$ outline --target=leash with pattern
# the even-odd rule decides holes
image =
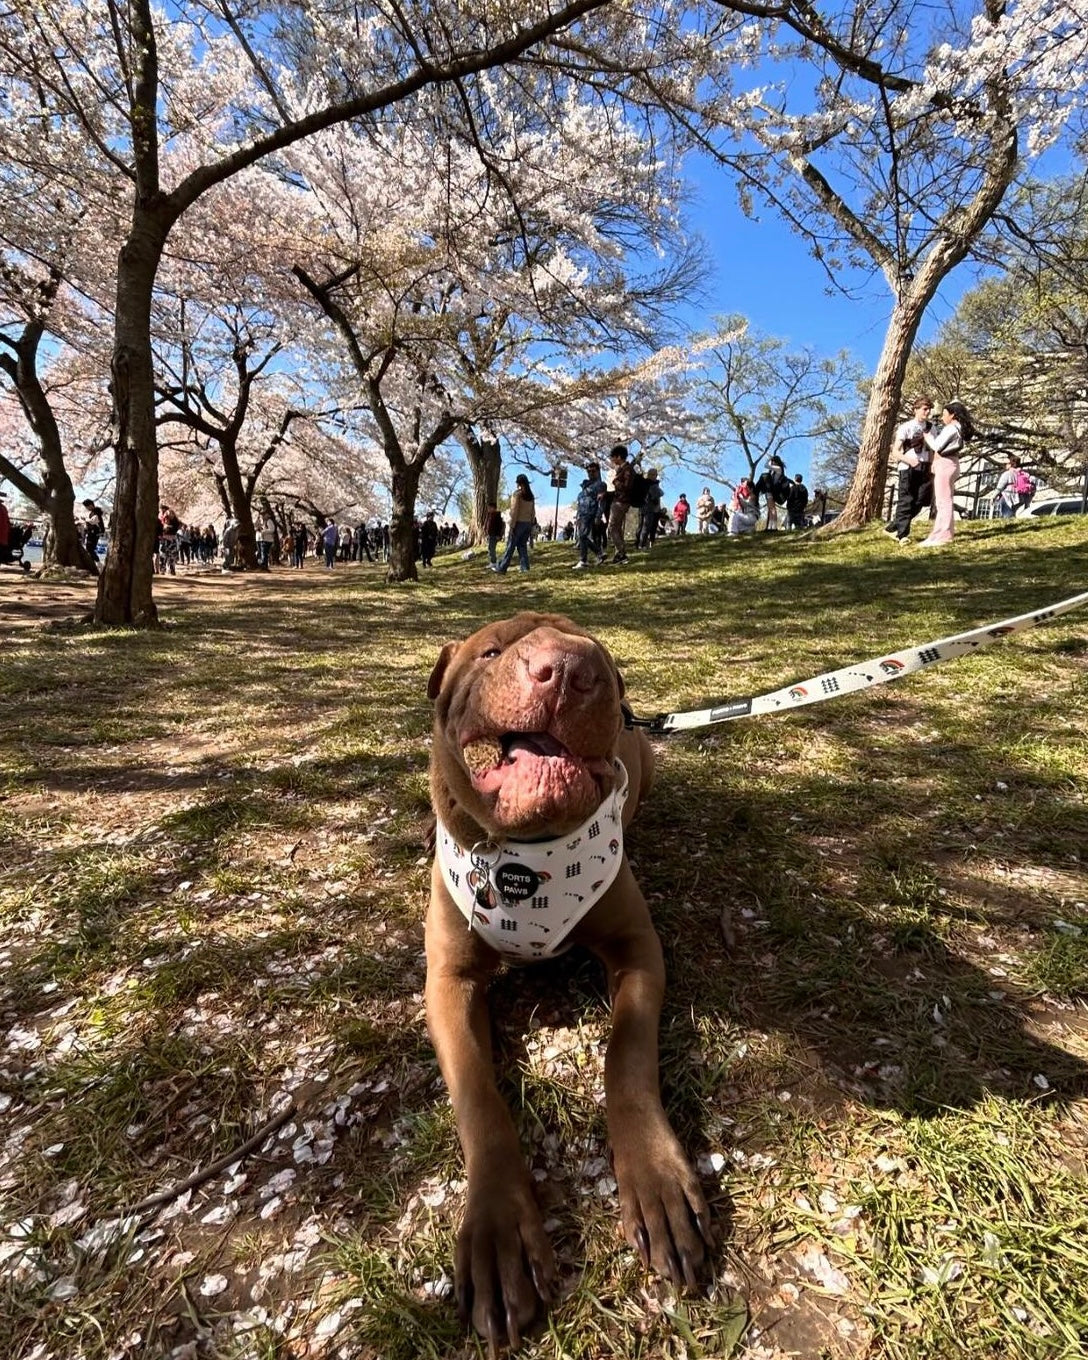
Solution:
[[[1088,591],[1062,601],[1003,621],[847,666],[812,677],[766,694],[730,700],[706,709],[657,715],[651,718],[638,718],[624,710],[627,727],[645,727],[654,736],[699,728],[746,717],[786,711],[890,682],[943,661],[957,659],[1000,638],[1038,626],[1064,613],[1088,604]]]

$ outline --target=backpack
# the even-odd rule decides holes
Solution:
[[[636,470],[631,477],[629,503],[632,507],[641,509],[645,504],[647,485],[647,478],[640,472]]]
[[[1011,489],[1020,497],[1030,496],[1034,489],[1034,483],[1028,473],[1022,468],[1016,468],[1014,475]]]

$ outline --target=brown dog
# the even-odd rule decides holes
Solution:
[[[467,1206],[457,1242],[455,1267],[458,1305],[496,1352],[504,1343],[516,1348],[522,1331],[550,1298],[555,1267],[509,1112],[497,1091],[492,1062],[485,984],[505,954],[522,960],[549,956],[574,943],[593,949],[607,969],[614,1018],[605,1067],[608,1122],[625,1236],[646,1263],[678,1285],[695,1286],[709,1238],[709,1211],[659,1100],[657,1040],[665,977],[660,944],[622,848],[622,833],[652,782],[652,750],[642,733],[624,729],[621,678],[606,648],[563,616],[521,613],[444,647],[427,690],[436,705],[430,775],[438,841],[426,929],[428,1025],[451,1096],[468,1174]]]

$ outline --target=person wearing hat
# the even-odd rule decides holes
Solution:
[[[663,490],[660,483],[658,469],[650,467],[646,472],[645,477],[646,482],[643,502],[639,509],[639,518],[635,541],[636,548],[651,550],[660,525],[660,517],[663,498]]]
[[[599,463],[591,460],[586,466],[586,475],[581,484],[575,507],[577,545],[579,557],[572,569],[585,570],[589,564],[589,554],[593,550],[599,565],[603,560],[603,555],[600,551],[597,531],[607,487],[601,476]]]

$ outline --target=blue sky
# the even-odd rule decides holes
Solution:
[[[742,314],[755,330],[787,341],[797,349],[809,346],[821,354],[832,355],[845,348],[869,372],[875,368],[883,341],[891,301],[881,277],[853,276],[854,296],[828,290],[826,271],[809,255],[806,243],[768,209],[757,222],[741,213],[729,175],[702,156],[686,161],[691,198],[686,215],[689,227],[705,238],[713,268],[702,299],[686,310],[683,320],[695,331],[708,330],[715,315]],[[928,309],[919,337],[929,339],[974,281],[973,270],[966,264],[953,273]],[[695,474],[671,469],[664,475],[665,501],[670,508],[682,490],[693,504],[705,481]],[[556,496],[543,479],[533,479],[534,492],[551,520]],[[793,456],[788,472],[801,472],[812,490],[808,456]],[[730,494],[720,483],[709,483],[717,500]],[[574,469],[568,487],[576,491],[580,476]]]
[[[772,210],[765,210],[758,223],[742,215],[728,175],[699,156],[687,162],[692,201],[688,219],[709,244],[715,270],[704,311],[707,318],[717,313],[745,314],[757,330],[830,355],[847,348],[869,371],[876,365],[890,308],[890,295],[879,277],[852,276],[856,296],[846,297],[840,291],[829,292],[826,271],[812,258],[803,239],[791,231]],[[927,339],[951,313],[960,296],[973,282],[969,265],[954,272],[926,314],[920,338]]]

